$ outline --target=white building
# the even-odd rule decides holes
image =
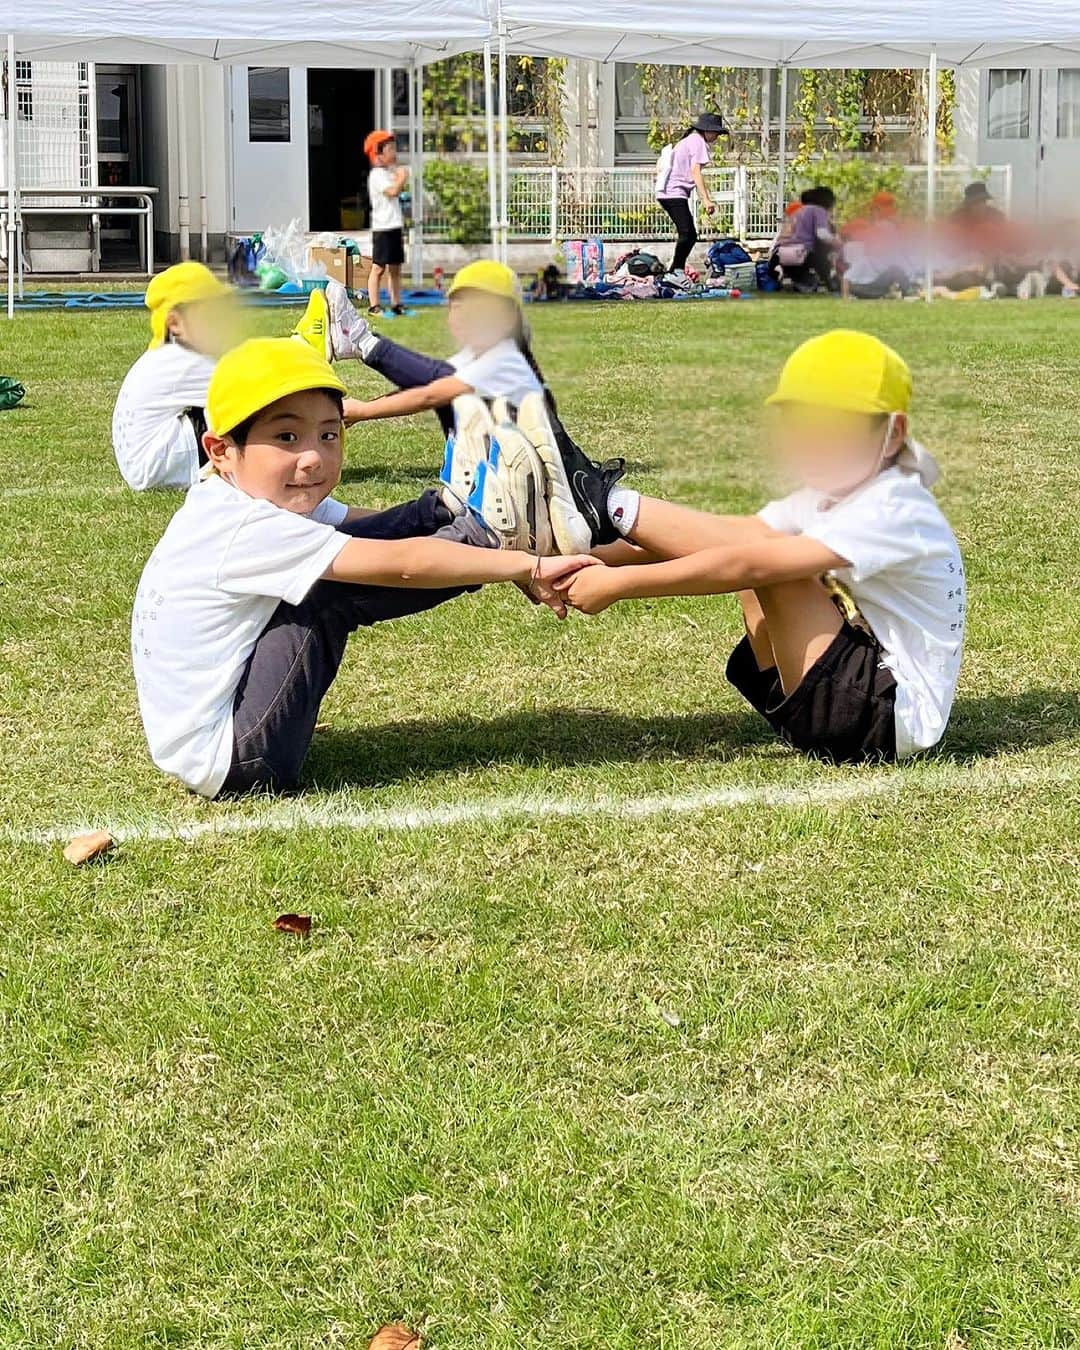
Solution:
[[[362,228],[366,214],[361,143],[368,129],[385,125],[405,135],[409,87],[405,71],[264,67],[114,66],[17,61],[18,177],[22,188],[144,184],[155,187],[155,255],[160,263],[177,257],[186,196],[194,257],[204,228],[214,257],[221,258],[229,236],[250,233],[298,217],[306,229],[351,232]],[[962,71],[957,77],[956,159],[964,163],[1012,166],[1013,198],[1045,216],[1075,213],[1074,185],[1080,178],[1080,69]],[[649,119],[638,66],[567,62],[561,99],[565,138],[559,161],[573,168],[650,164],[654,157],[647,143]],[[779,137],[779,75],[753,71],[754,131],[760,158],[774,158]],[[917,161],[922,141],[912,109],[899,107],[877,120],[877,151],[894,159]],[[129,268],[137,262],[137,225],[132,217],[102,217],[98,265],[105,271]],[[517,163],[547,163],[544,127],[516,118]],[[477,100],[475,123],[467,126],[454,152],[483,161],[482,118]],[[789,110],[790,145],[799,134]]]

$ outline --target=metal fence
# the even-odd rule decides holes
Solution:
[[[508,205],[509,238],[515,241],[535,241],[598,236],[613,242],[668,239],[674,234],[671,221],[655,199],[653,169],[646,167],[566,169],[521,166],[510,170]],[[710,234],[754,240],[770,238],[777,228],[777,165],[709,168],[705,173],[718,211],[700,222]],[[944,212],[960,201],[964,186],[974,178],[985,179],[991,192],[1008,211],[1011,194],[1011,166],[947,166],[938,169],[936,188],[937,210]],[[449,236],[451,224],[440,202],[429,192],[425,192],[424,235],[435,240]],[[909,166],[905,168],[905,197],[913,204],[925,202],[926,166]],[[795,171],[788,174],[788,191],[795,192]],[[478,166],[477,171],[486,189],[486,172]]]
[[[91,91],[92,67],[86,63],[19,60],[15,61],[16,125],[16,181],[23,190],[57,187],[70,188],[90,185],[94,137]],[[7,136],[3,106],[0,101],[0,146],[6,154]],[[7,167],[0,152],[0,187],[7,186]]]

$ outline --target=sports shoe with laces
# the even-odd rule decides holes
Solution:
[[[485,402],[475,395],[461,395],[453,402],[454,428],[447,438],[443,464],[440,476],[440,497],[444,504],[455,516],[461,513],[476,483],[479,466],[487,459],[495,426]]]
[[[321,288],[312,292],[304,312],[292,332],[291,336],[306,343],[329,363],[333,358],[333,351],[331,346],[327,296]]]
[[[547,474],[549,506],[554,527],[558,518],[558,531],[564,531],[567,543],[573,542],[573,547],[560,546],[561,553],[588,552],[592,548],[617,541],[623,537],[610,518],[608,504],[609,491],[625,475],[625,459],[617,458],[598,464],[590,459],[568,434],[558,417],[543,407],[548,432],[553,436],[556,454],[552,454],[550,440],[542,443],[539,438],[532,442],[544,463]],[[532,406],[526,411],[526,400],[519,415],[519,423],[531,430],[537,426],[537,416]],[[589,530],[587,535],[578,520],[579,516]]]
[[[588,553],[593,546],[593,533],[589,521],[578,507],[562,459],[556,446],[554,434],[543,395],[531,394],[523,400],[518,413],[518,426],[529,440],[544,467],[548,511],[555,545],[561,554]]]
[[[328,315],[328,324],[331,359],[336,360],[356,359],[363,360],[365,342],[372,337],[372,331],[367,321],[355,308],[349,298],[346,287],[339,282],[331,280],[326,287],[325,296]]]
[[[541,556],[550,556],[556,551],[547,500],[545,466],[530,440],[516,424],[506,421],[496,426],[487,460],[488,472],[494,471],[510,496],[517,520],[518,540],[516,547]]]

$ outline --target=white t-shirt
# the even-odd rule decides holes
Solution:
[[[395,186],[396,172],[381,166],[376,166],[369,172],[368,185],[369,198],[371,209],[371,230],[376,231],[403,229],[403,216],[400,196],[387,196],[385,189]]]
[[[849,589],[885,653],[884,662],[897,680],[895,707],[897,754],[900,759],[937,744],[945,731],[958,680],[964,632],[966,600],[964,570],[957,542],[935,499],[916,474],[893,467],[881,473],[861,489],[831,506],[821,493],[803,488],[786,498],[768,503],[758,515],[778,532],[810,536],[850,562],[850,567],[836,569],[835,577]]]
[[[152,760],[204,797],[214,797],[231,768],[234,695],[253,649],[281,600],[299,604],[350,539],[334,527],[344,522],[348,508],[329,497],[308,517],[249,496],[216,475],[194,485],[147,562],[136,593],[132,624],[132,656],[140,710]]]
[[[124,481],[134,490],[189,487],[199,478],[199,456],[195,430],[186,412],[192,408],[204,408],[215,363],[211,358],[172,342],[146,351],[129,370],[121,386],[114,409],[112,430],[114,451]]]
[[[513,339],[507,338],[480,354],[467,347],[450,358],[449,364],[453,366],[458,377],[485,400],[504,398],[518,408],[528,394],[543,392],[541,383]]]

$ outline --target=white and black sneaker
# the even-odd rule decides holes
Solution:
[[[625,462],[621,457],[599,464],[591,460],[569,436],[557,415],[549,411],[541,396],[535,394],[524,401],[519,412],[519,424],[529,437],[543,462],[547,477],[549,512],[560,554],[589,552],[593,548],[619,540],[623,537],[611,520],[608,510],[608,499],[611,489],[625,474]]]
[[[551,519],[549,514],[546,469],[531,441],[522,428],[508,421],[496,425],[487,462],[489,472],[495,471],[514,503],[518,529],[518,549],[542,556],[549,556],[556,552]]]
[[[349,298],[347,288],[336,280],[330,280],[325,290],[325,295],[328,313],[328,360],[364,359],[366,349],[373,343],[375,337],[366,319],[357,311]]]

